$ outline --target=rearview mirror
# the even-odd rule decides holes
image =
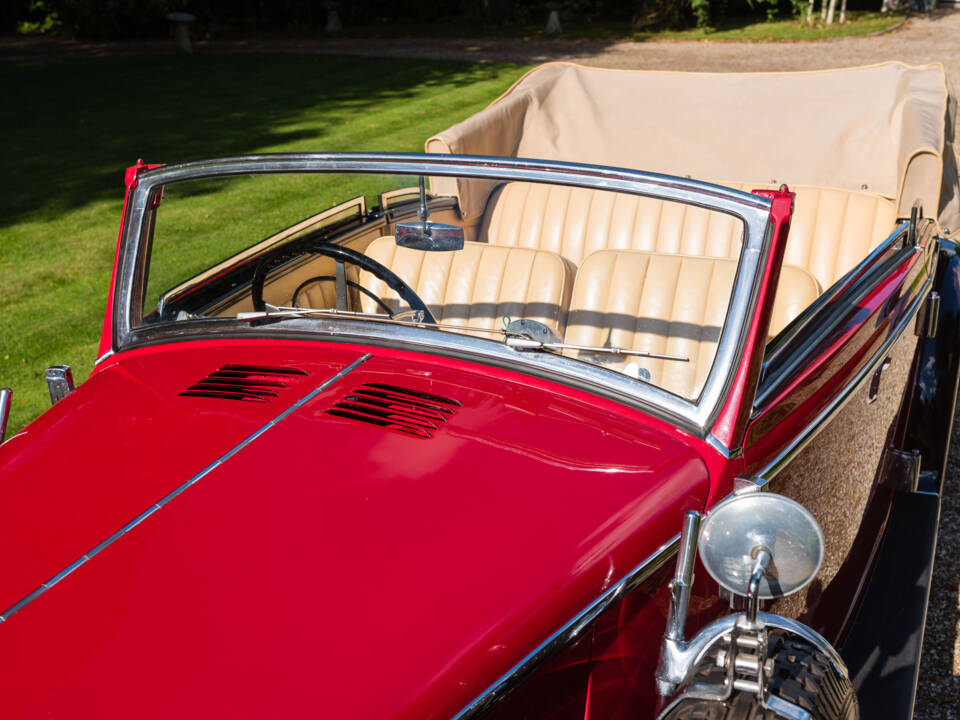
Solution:
[[[464,249],[464,232],[461,227],[433,222],[405,222],[396,224],[395,233],[395,241],[398,246],[426,251],[452,251]]]
[[[398,223],[395,227],[395,241],[398,246],[425,251],[452,251],[464,249],[464,232],[462,228],[457,226],[432,222],[428,221],[429,213],[426,199],[425,178],[420,175],[419,182],[419,222],[408,222]]]

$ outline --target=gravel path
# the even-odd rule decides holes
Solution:
[[[873,37],[848,38],[812,43],[669,42],[663,41],[629,42],[495,40],[407,39],[369,41],[345,38],[241,40],[197,42],[197,52],[271,52],[361,54],[365,55],[532,63],[563,59],[603,67],[697,71],[759,71],[800,70],[862,65],[893,59],[915,64],[942,62],[955,87],[960,88],[960,10],[935,12],[929,17],[910,18],[900,30]],[[960,421],[955,430],[944,495],[934,580],[931,592],[915,716],[916,720],[960,719],[960,513]],[[16,60],[54,56],[93,56],[175,52],[173,42],[86,43],[0,38],[0,59]]]

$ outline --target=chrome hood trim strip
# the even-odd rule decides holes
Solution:
[[[659,569],[675,555],[679,547],[680,533],[660,547],[624,577],[550,636],[452,718],[452,720],[467,720],[479,717],[501,701],[528,678],[539,667],[570,643],[579,638],[595,619]]]
[[[133,529],[248,445],[329,387],[372,357],[372,353],[366,353],[315,388],[251,434],[214,461],[108,537],[9,608],[0,614],[0,623],[5,622],[14,614],[54,586]]]

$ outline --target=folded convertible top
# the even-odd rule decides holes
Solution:
[[[960,225],[956,151],[953,144],[956,105],[940,63],[917,67],[891,62],[866,67],[797,73],[689,73],[608,70],[555,62],[532,69],[485,110],[427,140],[427,152],[509,156],[573,161],[684,175],[715,182],[776,182],[869,191],[897,201],[902,217],[919,198],[927,215],[938,212],[942,224],[956,230]],[[485,182],[433,179],[435,190],[458,195],[466,217],[481,215],[491,187]]]

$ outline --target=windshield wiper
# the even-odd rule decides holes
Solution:
[[[617,347],[603,347],[578,345],[559,342],[534,340],[527,333],[506,329],[424,322],[421,311],[408,311],[388,317],[383,314],[331,309],[296,308],[280,306],[273,310],[236,313],[236,319],[242,321],[275,318],[288,318],[309,315],[370,319],[379,322],[407,326],[417,326],[462,332],[475,332],[499,334],[505,336],[505,344],[512,349],[519,351],[555,351],[572,350],[595,353],[683,362],[690,362],[688,357],[633,350]]]
[[[235,320],[246,321],[274,318],[297,317],[305,315],[312,315],[368,319],[379,322],[407,326],[411,325],[446,330],[490,333],[511,336],[516,333],[503,329],[427,322],[423,321],[423,311],[404,311],[388,317],[380,313],[370,313],[345,310],[279,307],[275,310],[247,312],[240,312],[235,316]]]
[[[596,353],[664,360],[689,362],[689,357],[664,354],[614,347],[585,346],[558,342],[544,342],[530,339],[526,337],[510,336],[505,341],[507,346],[520,351],[541,350],[554,351],[573,350]]]

